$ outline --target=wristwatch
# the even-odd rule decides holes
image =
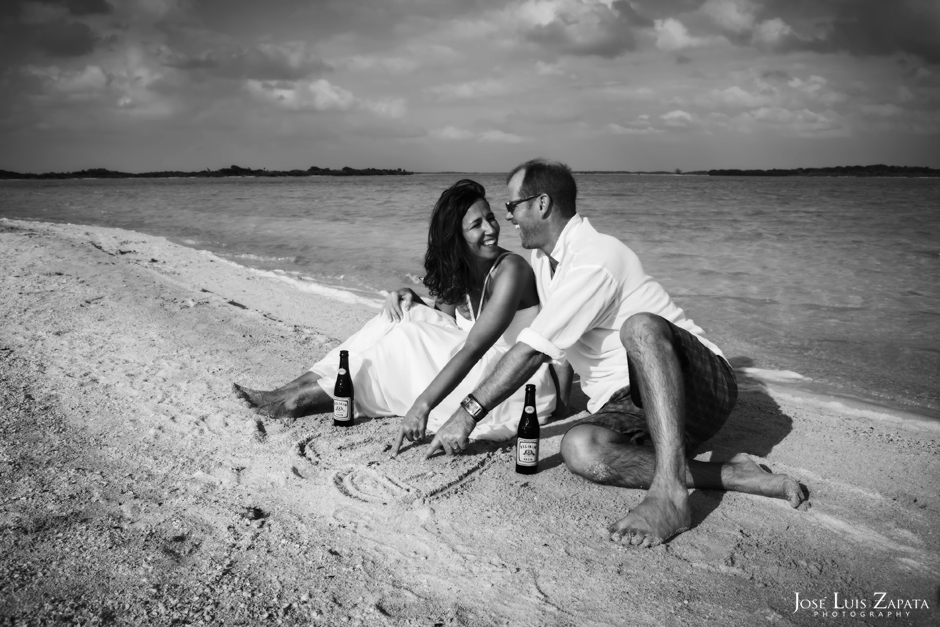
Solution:
[[[472,394],[468,394],[461,402],[460,404],[474,420],[476,422],[480,422],[485,417],[488,412],[487,411]]]

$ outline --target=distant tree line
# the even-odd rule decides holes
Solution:
[[[758,170],[721,169],[704,172],[695,172],[690,174],[701,174],[706,173],[711,176],[762,176],[776,177],[799,176],[834,177],[940,177],[940,169],[912,166],[891,166],[880,164],[865,166],[843,166],[819,168],[805,168]]]
[[[397,169],[378,169],[374,168],[358,169],[347,167],[337,170],[327,168],[311,167],[306,170],[295,169],[286,171],[248,168],[233,165],[226,168],[191,172],[169,171],[130,173],[110,170],[102,168],[94,168],[74,172],[22,173],[0,170],[0,179],[55,179],[100,178],[118,179],[127,178],[208,178],[231,177],[296,177],[319,176],[365,176],[388,175],[412,175],[413,172]]]

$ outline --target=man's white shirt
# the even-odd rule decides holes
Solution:
[[[664,288],[645,273],[636,254],[616,238],[598,233],[586,219],[577,214],[567,223],[550,256],[534,249],[531,259],[542,309],[531,326],[520,333],[518,340],[557,361],[566,359],[580,378],[583,391],[589,397],[588,410],[593,413],[602,407],[613,393],[629,383],[626,351],[619,340],[619,332],[626,319],[635,313],[646,312],[656,314],[693,334],[716,355],[724,357],[720,349],[703,337],[703,332],[672,300]],[[558,262],[553,277],[550,259]]]

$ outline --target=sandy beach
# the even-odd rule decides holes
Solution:
[[[396,460],[389,457],[398,419],[360,420],[353,429],[335,429],[326,415],[279,422],[260,418],[236,401],[231,382],[268,389],[295,377],[377,312],[299,291],[279,280],[204,252],[126,230],[3,220],[0,230],[0,624],[80,624],[567,625],[934,625],[940,617],[940,423],[794,392],[739,373],[742,391],[735,414],[698,459],[724,460],[742,451],[774,471],[793,475],[805,485],[810,499],[798,510],[779,500],[710,491],[692,492],[693,528],[665,545],[644,551],[609,542],[605,527],[641,500],[643,492],[592,485],[567,472],[557,451],[569,425],[586,415],[580,395],[571,416],[542,427],[542,469],[532,477],[514,473],[513,444],[476,443],[464,456],[423,461],[423,447],[408,447]],[[738,366],[747,356],[729,355]]]

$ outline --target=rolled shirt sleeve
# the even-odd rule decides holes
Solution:
[[[617,303],[617,281],[605,267],[586,265],[570,269],[553,290],[532,325],[520,333],[518,340],[556,361],[564,358],[565,352],[607,315]]]

